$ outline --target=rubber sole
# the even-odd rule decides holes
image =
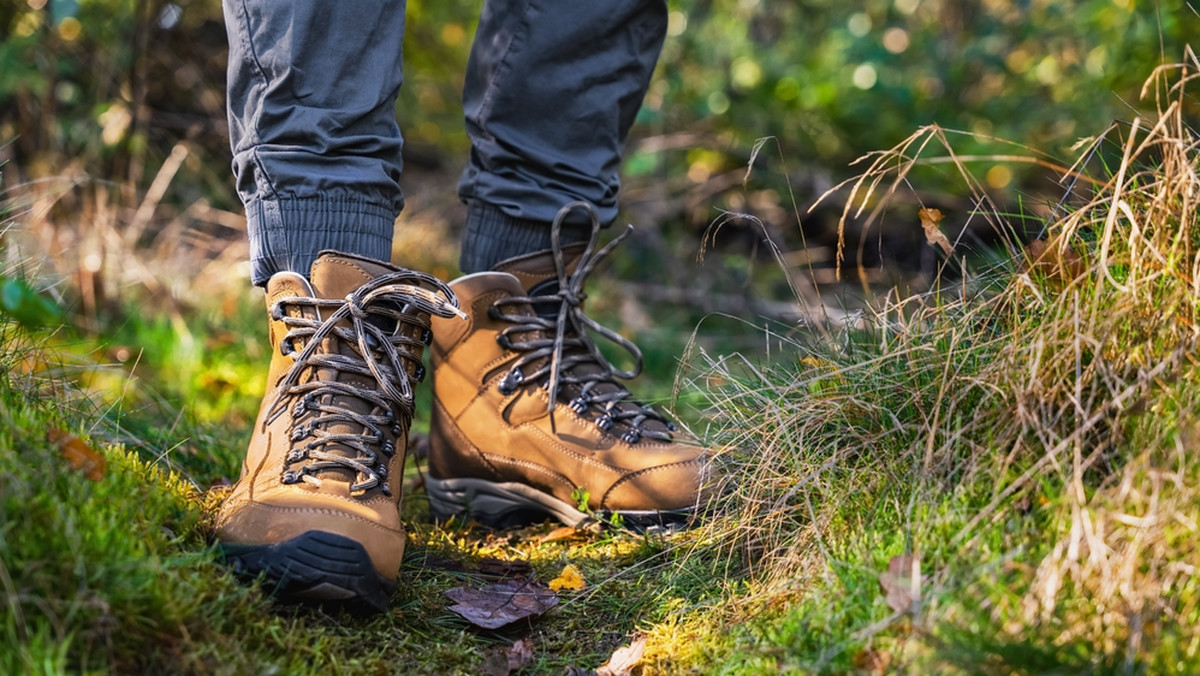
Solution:
[[[588,520],[597,519],[611,522],[613,512],[587,513],[549,494],[522,483],[510,482],[494,482],[473,478],[457,478],[441,479],[426,475],[425,484],[433,516],[442,523],[453,517],[468,518],[491,528],[501,529],[526,525],[552,517],[569,526],[577,526]],[[620,523],[638,532],[671,531],[684,529],[693,524],[696,514],[694,510],[619,511]]]
[[[263,579],[264,590],[283,602],[316,602],[344,607],[352,612],[380,613],[385,611],[396,585],[395,581],[385,578],[376,571],[367,552],[360,543],[340,535],[313,530],[281,543],[269,545],[243,545],[220,543],[222,557],[238,576],[247,579]]]

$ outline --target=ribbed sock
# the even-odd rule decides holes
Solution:
[[[321,251],[330,249],[386,262],[390,260],[392,236],[395,218],[392,207],[351,198],[331,197],[256,201],[246,205],[253,283],[263,287],[274,273],[287,270],[297,272],[307,277],[313,262]]]
[[[462,236],[462,245],[459,267],[465,274],[492,270],[499,263],[510,258],[551,248],[551,223],[508,216],[498,208],[481,202],[472,202],[468,208],[465,230]],[[563,246],[586,240],[590,234],[590,226],[563,223],[559,243]]]

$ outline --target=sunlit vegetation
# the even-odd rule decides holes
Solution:
[[[390,612],[375,618],[273,604],[258,587],[239,584],[216,560],[208,520],[238,467],[265,383],[263,294],[248,288],[244,228],[231,186],[223,107],[224,39],[218,0],[21,0],[0,4],[0,673],[508,673],[554,673],[599,668],[623,646],[638,646],[640,673],[1188,673],[1200,670],[1200,604],[1195,567],[1200,487],[1197,345],[1200,167],[1194,56],[1185,43],[1200,32],[1198,13],[1184,0],[772,2],[765,0],[670,2],[670,36],[627,155],[624,212],[640,231],[592,286],[588,310],[644,347],[648,371],[634,389],[669,409],[714,448],[728,483],[720,509],[696,530],[645,536],[598,523],[574,532],[545,523],[503,532],[430,520],[418,451],[409,464],[404,507],[410,546]],[[395,261],[451,277],[461,211],[452,189],[465,147],[457,96],[479,2],[409,0],[406,83],[397,109],[408,139],[408,209],[398,223]],[[445,591],[515,574],[555,583],[558,604],[538,618],[483,631],[450,610]]]

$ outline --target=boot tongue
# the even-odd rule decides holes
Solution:
[[[310,278],[316,296],[327,299],[343,299],[377,277],[398,270],[389,264],[357,256],[335,252],[323,252],[311,267]],[[367,390],[378,390],[378,385],[371,377],[325,367],[313,370],[312,377],[322,381],[336,381],[352,384]],[[356,397],[327,393],[322,397],[323,403],[358,412],[363,415],[371,413],[373,405]],[[325,339],[321,352],[358,356],[349,345],[344,345],[340,339],[331,336]],[[365,431],[361,425],[343,422],[325,425],[324,430],[330,434],[358,435]],[[360,479],[354,471],[339,467],[325,470],[321,477],[352,483]],[[357,452],[340,444],[333,443],[325,446],[324,450],[349,457],[358,456]],[[378,324],[381,318],[373,316],[367,320]],[[342,325],[350,325],[347,320]]]
[[[553,255],[549,249],[521,256],[508,259],[497,264],[495,270],[511,274],[519,279],[526,292],[532,294],[533,289],[546,280],[555,280],[555,290],[557,290],[557,272]],[[573,273],[586,246],[585,242],[562,247],[563,258],[566,264],[566,273],[569,275]]]
[[[310,276],[314,288],[318,296],[327,299],[341,299],[351,294],[363,285],[379,276],[398,270],[389,264],[362,257],[330,251],[321,253],[312,266]]]
[[[497,271],[509,273],[518,279],[526,294],[531,297],[548,296],[557,293],[561,287],[552,251],[545,250],[503,261],[496,266]],[[586,244],[578,243],[561,248],[567,275],[573,274]],[[557,317],[559,306],[558,302],[536,302],[532,304],[536,313],[544,319],[553,319]]]
[[[380,276],[398,271],[396,267],[386,263],[354,255],[331,251],[323,251],[311,267],[310,278],[317,297],[328,299],[345,299],[365,284]],[[367,320],[385,331],[392,331],[395,327],[394,323],[380,316],[372,316]]]

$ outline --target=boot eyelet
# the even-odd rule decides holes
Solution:
[[[421,341],[423,345],[428,346],[432,344],[433,338],[433,331],[428,327],[423,327],[423,333],[422,331]]]
[[[493,304],[488,306],[487,311],[487,315],[489,319],[494,320],[500,320],[501,317],[499,307]]]
[[[301,482],[300,473],[294,470],[287,470],[282,473],[281,480],[283,484],[293,484]]]
[[[412,378],[419,383],[424,381],[427,374],[424,365],[418,364],[414,370]]]
[[[498,345],[507,350],[512,350],[513,346],[510,337],[504,334],[498,334],[496,337],[496,341]]]
[[[269,314],[272,320],[276,321],[280,321],[284,318],[284,313],[282,303],[276,303],[271,306]]]
[[[642,439],[641,434],[635,429],[631,429],[621,436],[622,441],[631,445],[636,444]]]
[[[500,381],[498,385],[498,390],[502,395],[507,396],[513,394],[516,390],[524,381],[524,375],[519,369],[514,367]]]
[[[588,407],[589,399],[582,395],[572,399],[568,403],[568,407],[577,414],[583,414]]]
[[[606,414],[596,417],[595,424],[602,432],[608,432],[613,426],[614,422],[612,417]]]

